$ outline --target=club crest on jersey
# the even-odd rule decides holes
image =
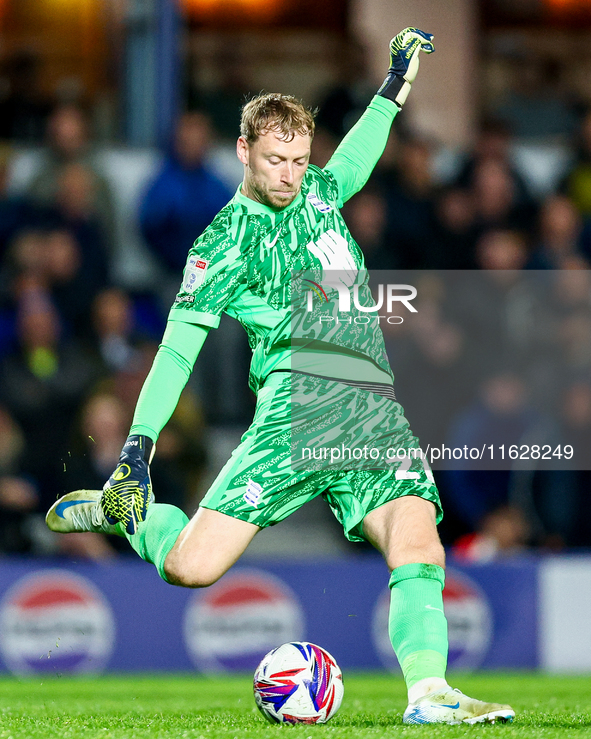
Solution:
[[[319,260],[323,268],[323,280],[332,272],[339,271],[338,280],[350,286],[354,284],[358,271],[354,258],[349,249],[349,244],[347,240],[333,229],[329,229],[321,235],[316,242],[310,242],[306,245],[308,250]]]
[[[319,199],[315,194],[311,193],[307,195],[308,202],[310,200],[311,205],[322,213],[326,213],[332,211],[333,207]]]
[[[191,293],[203,283],[209,263],[209,261],[197,256],[189,256],[185,269],[183,280],[182,291],[187,293]]]

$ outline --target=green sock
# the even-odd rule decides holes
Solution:
[[[132,547],[142,559],[155,565],[161,578],[168,582],[164,570],[164,564],[167,556],[173,547],[180,533],[190,520],[181,509],[171,505],[152,503],[148,508],[146,519],[139,524],[137,532],[132,535],[128,534],[120,524],[118,528],[129,541]]]
[[[448,648],[447,623],[443,610],[442,592],[445,579],[444,569],[436,565],[422,564],[408,564],[394,569],[390,577],[391,599],[389,622],[389,633],[391,642],[402,669],[407,688],[425,678],[437,677],[445,678]]]

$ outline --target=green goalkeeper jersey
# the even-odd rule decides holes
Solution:
[[[243,195],[240,186],[234,197],[196,241],[189,253],[181,287],[168,319],[217,328],[223,311],[237,319],[245,328],[253,354],[249,385],[256,392],[272,370],[298,370],[335,378],[392,384],[393,380],[377,318],[355,322],[360,313],[351,301],[352,312],[339,315],[338,290],[330,286],[337,280],[350,290],[357,284],[358,303],[365,307],[373,304],[361,250],[351,236],[340,212],[343,202],[361,187],[377,161],[395,113],[393,104],[376,98],[368,110],[369,116],[381,116],[377,123],[382,132],[378,153],[372,156],[358,149],[360,134],[353,129],[324,170],[310,164],[303,181],[301,191],[291,204],[278,212]],[[356,168],[350,157],[363,157],[365,169]],[[377,147],[365,131],[362,141],[371,147]]]
[[[222,311],[238,319],[246,329],[253,352],[250,385],[256,392],[272,370],[293,370],[356,383],[393,383],[378,322],[356,311],[339,316],[338,291],[357,284],[359,304],[366,307],[372,304],[361,252],[350,235],[338,209],[364,185],[383,151],[398,106],[377,95],[356,125],[348,132],[324,170],[310,166],[298,197],[286,208],[277,212],[243,196],[239,190],[190,250],[180,291],[171,310],[163,340],[136,405],[131,433],[148,435],[154,442],[173,412],[209,329],[218,325]]]
[[[331,171],[310,165],[303,180],[301,192],[289,206],[278,212],[241,194],[240,189],[195,243],[189,254],[180,290],[169,318],[217,327],[222,311],[237,319],[245,328],[253,354],[249,384],[256,392],[271,371],[278,369],[318,370],[312,373],[340,377],[343,355],[348,359],[346,374],[358,366],[358,377],[352,379],[392,382],[381,331],[376,319],[364,324],[354,323],[355,315],[338,315],[338,293],[328,282],[335,279],[358,284],[359,303],[372,305],[362,253],[350,234],[340,212],[338,185]],[[323,287],[319,301],[314,290],[312,311],[307,293],[318,285]]]

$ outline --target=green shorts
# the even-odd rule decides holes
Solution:
[[[202,501],[200,505],[262,527],[273,525],[284,519],[314,497],[322,495],[343,527],[346,537],[353,541],[364,540],[360,524],[368,513],[389,501],[407,495],[419,496],[432,502],[436,508],[438,523],[442,517],[442,509],[433,476],[404,415],[402,407],[395,400],[332,380],[298,373],[277,372],[270,375],[258,394],[255,415],[252,423]]]

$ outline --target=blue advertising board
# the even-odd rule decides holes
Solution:
[[[398,668],[388,640],[388,572],[380,557],[287,563],[250,560],[246,566],[238,565],[213,586],[205,590],[188,590],[168,585],[159,578],[154,568],[139,560],[124,560],[102,564],[36,560],[3,560],[0,564],[0,669],[22,674],[41,672],[160,671],[195,671],[253,670],[266,652],[285,641],[306,640],[319,644],[333,654],[343,669]],[[537,560],[522,559],[493,564],[468,566],[449,565],[444,601],[450,628],[450,667],[463,669],[488,668],[532,668],[538,665],[537,622]]]

